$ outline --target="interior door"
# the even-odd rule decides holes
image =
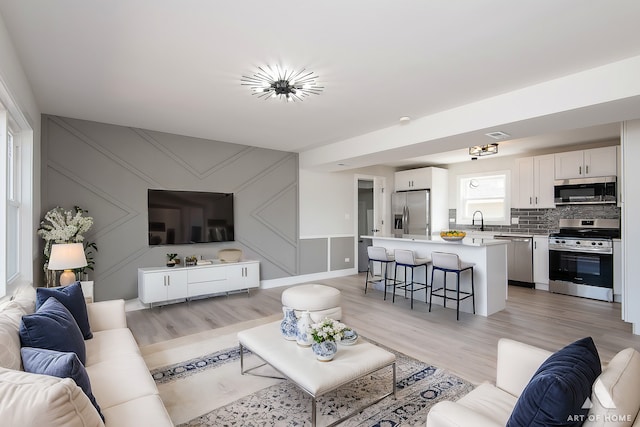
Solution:
[[[375,177],[374,180],[373,205],[373,210],[372,214],[373,218],[373,231],[374,235],[385,234],[385,229],[384,218],[386,214],[385,191],[386,179],[383,177]]]

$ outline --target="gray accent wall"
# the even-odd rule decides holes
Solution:
[[[328,271],[328,238],[315,238],[311,239],[300,239],[300,274],[307,274],[320,273]]]
[[[53,116],[42,115],[42,214],[57,205],[70,210],[76,205],[86,209],[95,220],[94,225],[86,237],[98,245],[95,270],[88,279],[95,281],[95,300],[121,298],[128,299],[137,298],[137,268],[164,265],[167,253],[176,252],[182,258],[189,255],[213,259],[221,248],[231,247],[243,249],[246,258],[260,260],[261,280],[298,276],[299,225],[298,208],[298,154],[176,135],[128,127]],[[152,247],[148,246],[147,193],[148,188],[234,193],[236,242]]]
[[[354,255],[354,237],[332,237],[330,240],[330,270],[333,271],[354,268],[355,264]]]

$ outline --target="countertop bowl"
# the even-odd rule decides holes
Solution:
[[[443,240],[448,241],[459,241],[465,238],[466,236],[466,232],[453,230],[449,230],[451,231],[441,231],[440,236]]]

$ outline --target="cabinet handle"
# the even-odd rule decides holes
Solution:
[[[588,164],[587,166],[586,164],[585,169],[585,174],[589,174]]]
[[[534,250],[537,249],[537,243],[538,242],[534,241]]]
[[[583,174],[582,173],[582,166],[579,166],[579,175]]]
[[[538,198],[536,195],[535,199],[535,203],[537,206],[538,202]]]
[[[532,197],[530,197],[530,205],[532,205],[533,204],[532,199]]]
[[[170,276],[166,276],[167,278],[167,286],[170,286]]]

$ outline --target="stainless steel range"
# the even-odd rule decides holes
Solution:
[[[549,290],[553,292],[613,302],[613,239],[620,237],[620,222],[616,219],[560,219],[560,231],[549,236]]]

